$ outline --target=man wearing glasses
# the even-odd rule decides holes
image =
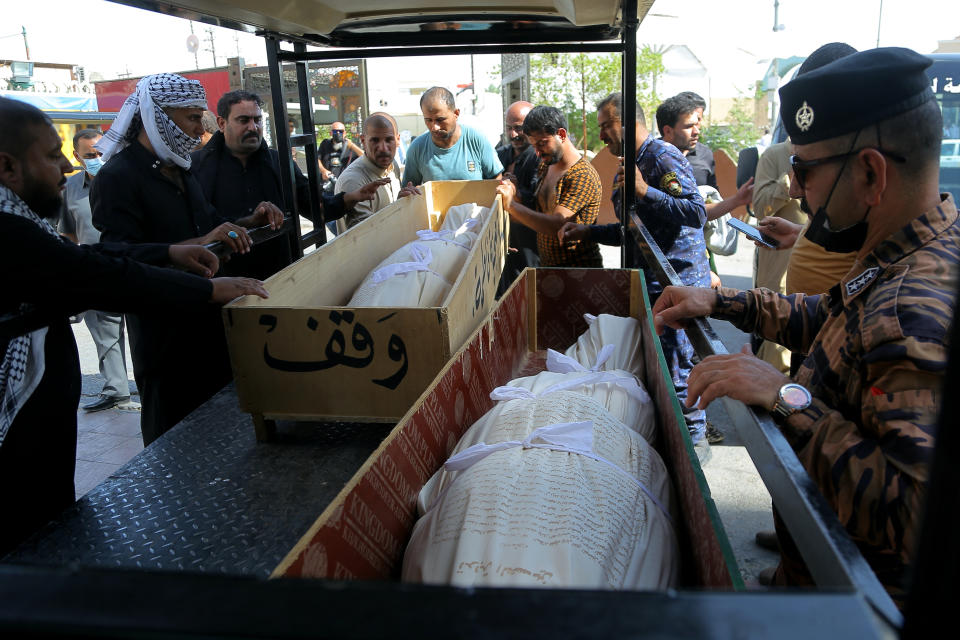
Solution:
[[[667,288],[653,308],[657,328],[684,326],[686,319],[709,314],[808,355],[792,379],[748,353],[708,357],[689,376],[688,401],[704,407],[717,397],[727,396],[771,411],[788,442],[894,600],[902,601],[924,500],[947,353],[945,346],[955,304],[960,248],[960,228],[953,198],[939,193],[938,180],[942,118],[924,71],[931,61],[907,49],[881,48],[850,55],[793,80],[780,89],[781,115],[793,142],[793,191],[805,198],[814,214],[808,234],[829,252],[857,252],[854,266],[827,294],[782,296],[761,288],[749,291]],[[805,585],[813,582],[783,524],[775,516],[782,557],[773,579],[777,585]]]

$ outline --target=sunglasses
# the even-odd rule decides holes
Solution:
[[[872,149],[893,160],[899,163],[905,163],[908,161],[902,156],[877,147],[864,147],[849,152],[817,159],[803,160],[794,155],[790,156],[789,160],[798,184],[801,189],[805,188],[806,175],[808,171],[815,167],[838,161],[844,160],[849,157],[854,156],[867,149]]]

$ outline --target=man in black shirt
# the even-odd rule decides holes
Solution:
[[[257,214],[261,210],[270,210],[281,216],[284,205],[278,152],[267,147],[263,138],[261,100],[257,94],[240,90],[223,94],[217,105],[217,124],[220,130],[213,135],[207,145],[191,154],[192,163],[191,170],[199,182],[206,200],[213,205],[219,214],[230,221]],[[286,237],[276,237],[254,248],[250,254],[233,260],[225,266],[228,273],[263,278],[268,277],[292,261],[289,242]],[[375,182],[350,193],[321,196],[324,222],[340,218],[358,202],[371,199],[381,183]],[[309,181],[294,164],[299,213],[313,219],[305,205],[309,196]]]
[[[171,264],[209,276],[217,269],[217,257],[200,246],[160,245],[76,245],[61,238],[42,217],[61,207],[61,188],[72,165],[61,152],[61,141],[49,118],[37,108],[19,101],[0,98],[0,129],[6,132],[0,139],[0,269],[5,275],[5,298],[0,304],[0,315],[29,311],[37,321],[34,332],[0,332],[0,488],[0,558],[73,502],[77,435],[76,410],[80,394],[80,371],[77,350],[68,316],[92,307],[120,311],[175,307],[182,315],[247,294],[267,295],[260,284],[250,279],[226,278],[208,279],[173,270],[146,266],[129,258],[160,264]]]
[[[202,188],[190,170],[190,153],[203,133],[201,116],[207,101],[201,83],[170,73],[142,78],[97,148],[103,153],[105,163],[92,187],[90,195],[94,224],[100,231],[103,242],[205,244],[221,240],[238,253],[249,253],[251,241],[244,227],[282,224],[282,213],[274,206],[264,206],[229,223],[205,199]],[[231,380],[232,375],[220,311],[211,307],[186,315],[174,309],[127,315],[135,375],[142,403],[141,428],[145,444],[149,444],[212,396]]]
[[[496,148],[497,155],[504,168],[504,177],[513,181],[517,188],[517,200],[529,208],[535,208],[534,196],[540,159],[523,130],[524,119],[534,105],[524,101],[518,101],[509,106],[505,115],[505,129],[509,142]],[[537,233],[525,225],[515,222],[511,217],[510,224],[510,248],[498,288],[498,296],[503,294],[510,285],[526,267],[538,267],[540,263],[539,254],[537,250]]]
[[[334,122],[331,126],[331,137],[320,142],[318,149],[318,162],[322,177],[325,182],[333,178],[337,178],[344,169],[361,155],[363,155],[363,150],[346,137],[345,125],[341,122]]]

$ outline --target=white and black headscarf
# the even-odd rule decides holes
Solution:
[[[36,388],[43,376],[45,368],[44,347],[47,326],[11,340],[7,345],[0,362],[0,445],[5,438],[10,427],[19,411]],[[4,185],[0,185],[0,215],[15,215],[28,219],[50,234],[59,239],[59,235],[48,222],[33,212],[21,198]],[[20,311],[26,310],[30,306],[22,305]]]
[[[156,154],[163,162],[175,164],[186,170],[191,166],[190,152],[200,143],[200,138],[191,137],[181,130],[162,109],[166,107],[180,108],[191,107],[207,109],[205,90],[200,82],[175,74],[164,73],[144,77],[138,83],[135,91],[127,98],[116,119],[100,141],[95,146],[103,155],[104,162],[130,144],[133,138],[130,134],[138,122],[142,123]]]

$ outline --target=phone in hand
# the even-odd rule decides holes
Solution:
[[[736,230],[744,234],[754,241],[758,242],[771,249],[777,249],[779,246],[779,241],[759,231],[757,228],[743,222],[738,219],[732,217],[726,222]]]

